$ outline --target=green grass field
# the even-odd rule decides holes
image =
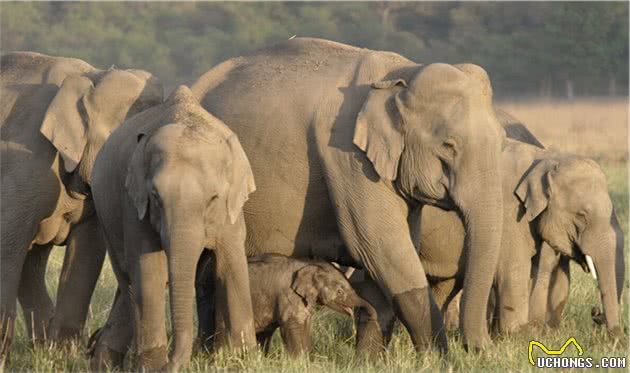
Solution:
[[[596,358],[603,356],[627,356],[628,341],[611,341],[607,336],[604,328],[594,325],[590,315],[591,307],[600,305],[596,282],[578,266],[572,266],[572,289],[561,327],[555,330],[529,329],[520,335],[495,338],[493,347],[481,354],[468,353],[463,350],[461,340],[457,332],[449,335],[450,352],[446,357],[434,352],[416,354],[405,331],[399,325],[388,351],[379,361],[371,363],[356,360],[354,354],[354,335],[352,323],[349,318],[324,310],[317,315],[313,324],[314,349],[310,356],[291,361],[283,352],[279,336],[275,336],[270,356],[265,357],[257,352],[245,357],[223,352],[211,357],[202,353],[195,353],[188,371],[229,370],[288,372],[301,372],[307,370],[321,372],[359,372],[476,371],[537,371],[528,361],[528,343],[530,339],[538,340],[550,348],[558,348],[570,337],[575,337],[584,349],[584,355]],[[542,119],[550,117],[543,110],[550,110],[552,104],[507,104],[508,110],[532,125],[532,130],[547,144],[562,125],[565,130],[575,131],[574,116],[594,126],[602,125],[598,134],[615,139],[607,146],[598,142],[604,140],[597,136],[598,132],[589,127],[588,131],[573,133],[570,138],[558,136],[553,148],[569,150],[597,158],[607,174],[612,198],[626,237],[626,248],[628,244],[628,230],[627,101],[612,103],[585,103],[581,106],[559,105],[564,115],[557,116],[553,131],[546,132],[547,127]],[[93,297],[84,339],[69,347],[39,346],[31,347],[25,334],[23,319],[19,318],[12,351],[11,371],[86,371],[88,367],[84,344],[90,334],[105,322],[115,289],[115,280],[109,264],[104,269]],[[63,257],[63,248],[56,248],[52,255],[48,273],[50,294],[55,294]],[[623,318],[624,328],[628,325],[627,281],[624,293]],[[569,347],[564,356],[576,356],[575,348]],[[126,366],[129,371],[133,369],[132,360],[128,359]],[[584,115],[590,115],[593,121],[586,121]],[[574,110],[582,110],[579,115],[574,115]],[[599,122],[606,116],[606,123]]]

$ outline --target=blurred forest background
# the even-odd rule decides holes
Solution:
[[[498,97],[542,96],[546,97],[605,96],[628,95],[628,2],[380,2],[358,3],[340,2],[194,3],[54,2],[50,3],[4,3],[0,5],[0,47],[2,51],[29,50],[55,55],[78,57],[98,67],[105,68],[111,66],[144,68],[158,75],[167,87],[190,82],[214,65],[230,57],[241,55],[260,47],[287,39],[294,35],[325,38],[366,48],[395,51],[417,62],[473,62],[484,66],[490,74]]]

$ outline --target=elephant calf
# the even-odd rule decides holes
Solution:
[[[310,350],[310,330],[311,318],[317,305],[322,305],[342,313],[352,316],[354,307],[362,309],[370,319],[376,320],[376,312],[370,303],[358,296],[343,273],[328,262],[300,260],[279,255],[268,254],[249,258],[248,264],[256,337],[267,354],[273,333],[279,326],[285,347],[290,355],[295,356]],[[213,280],[197,284],[198,292],[200,287],[206,299],[210,294]],[[200,323],[211,321],[211,310],[202,306],[199,313]],[[203,333],[204,326],[200,324],[200,333]],[[208,336],[199,335],[203,338]]]
[[[107,324],[94,341],[92,366],[120,365],[134,335],[140,370],[162,369],[166,364],[167,371],[174,371],[189,361],[193,342],[193,303],[195,268],[204,249],[212,250],[216,258],[216,274],[222,286],[217,293],[219,304],[226,305],[225,324],[229,326],[230,343],[234,347],[256,346],[244,243],[246,230],[242,210],[243,205],[255,188],[253,177],[248,160],[235,134],[218,119],[201,108],[187,87],[181,85],[165,102],[134,117],[113,133],[98,155],[92,176],[92,190],[97,214],[109,243],[108,251],[118,282],[118,292]],[[168,361],[164,302],[167,281],[169,289],[174,341],[174,349]]]

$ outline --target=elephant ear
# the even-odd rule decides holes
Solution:
[[[40,131],[56,148],[63,160],[65,169],[68,173],[75,170],[81,159],[87,143],[87,118],[84,117],[85,113],[80,109],[80,105],[83,105],[82,98],[93,91],[94,87],[91,80],[82,76],[68,76],[63,82],[60,88],[48,107],[41,126]]]
[[[552,174],[557,168],[558,162],[554,160],[541,160],[533,166],[530,170],[522,179],[517,186],[515,193],[519,200],[524,205],[526,210],[525,214],[529,222],[533,220],[547,208],[551,194],[552,184]]]
[[[133,153],[129,164],[125,181],[125,188],[137,211],[138,219],[141,220],[145,218],[148,207],[148,193],[146,185],[145,149],[148,136],[144,133],[139,133],[137,137],[137,145]]]
[[[385,81],[372,84],[372,89],[357,116],[353,140],[354,144],[364,151],[380,177],[387,180],[395,180],[397,176],[398,165],[404,146],[402,131],[398,112],[394,98],[396,94],[408,86],[404,80]]]
[[[231,224],[235,223],[240,215],[244,204],[249,199],[249,194],[253,193],[256,189],[254,178],[249,161],[236,135],[231,135],[227,142],[231,152],[232,158],[232,178],[227,200],[227,208],[229,217]]]
[[[119,70],[109,70],[102,78],[93,91],[86,94],[83,101],[89,117],[93,120],[92,129],[96,131],[103,141],[109,136],[109,134],[123,122],[132,107],[141,95],[146,85],[146,80],[142,79],[135,74],[127,71]]]
[[[302,298],[306,305],[311,305],[315,304],[319,292],[315,286],[315,277],[319,269],[317,266],[312,265],[308,265],[298,270],[295,274],[291,287],[301,298]]]
[[[495,111],[497,118],[505,131],[506,137],[544,149],[544,147],[541,142],[537,139],[521,121],[501,109],[496,108]]]

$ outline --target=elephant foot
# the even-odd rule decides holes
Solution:
[[[140,369],[147,371],[158,371],[163,369],[167,365],[168,361],[168,351],[167,346],[159,346],[143,352],[138,354],[138,365]]]
[[[164,367],[162,370],[162,372],[169,373],[175,373],[179,371],[181,367],[181,364],[177,362],[171,361],[169,361]]]
[[[46,317],[37,317],[35,311],[24,311],[26,325],[28,336],[32,345],[40,345],[50,341],[49,327],[52,316],[48,318]]]
[[[614,327],[608,329],[608,337],[613,340],[626,340],[627,336],[619,325]]]
[[[481,353],[487,349],[492,345],[492,341],[490,337],[487,333],[484,335],[479,332],[471,338],[470,335],[468,338],[464,333],[464,340],[465,338],[464,347],[465,351],[477,354]]]
[[[107,371],[114,369],[122,369],[125,357],[125,353],[123,352],[116,351],[104,345],[99,345],[95,347],[92,356],[90,360],[90,370],[98,372]]]
[[[428,286],[421,289],[414,289],[394,296],[393,301],[395,313],[397,314],[406,328],[409,332],[415,347],[419,352],[428,348],[432,345],[438,348],[441,353],[448,353],[448,344],[441,312],[438,307],[433,298],[430,288]],[[412,317],[408,317],[409,313],[403,313],[402,310],[418,310]]]
[[[7,317],[2,317],[0,320],[0,366],[4,367],[7,365],[10,359],[10,347],[12,342],[14,327],[14,322],[13,318]]]
[[[89,338],[87,346],[87,354],[90,358],[90,370],[98,372],[103,371],[107,371],[111,369],[122,369],[126,352],[115,351],[104,344],[98,342],[105,328],[98,328]]]
[[[467,339],[464,344],[464,348],[466,352],[468,352],[476,354],[480,354],[486,350],[486,349],[492,345],[492,341],[489,336],[484,336],[486,337],[481,337],[473,339]]]
[[[534,319],[536,320],[530,320],[527,325],[530,328],[539,330],[544,328],[546,326],[544,321],[542,320]]]
[[[215,343],[216,345],[215,336],[213,335],[209,336],[203,335],[199,335],[199,336],[196,341],[196,344],[198,348],[207,353],[213,353],[215,350]]]
[[[535,328],[530,328],[528,324],[525,325],[513,326],[504,328],[499,331],[499,335],[504,336],[510,336],[514,338],[519,339],[528,340],[535,339],[535,337],[539,335],[540,330],[536,330]]]
[[[61,326],[59,327],[52,327],[49,334],[50,339],[51,339],[57,343],[64,344],[72,341],[80,337],[81,333],[81,328]]]

